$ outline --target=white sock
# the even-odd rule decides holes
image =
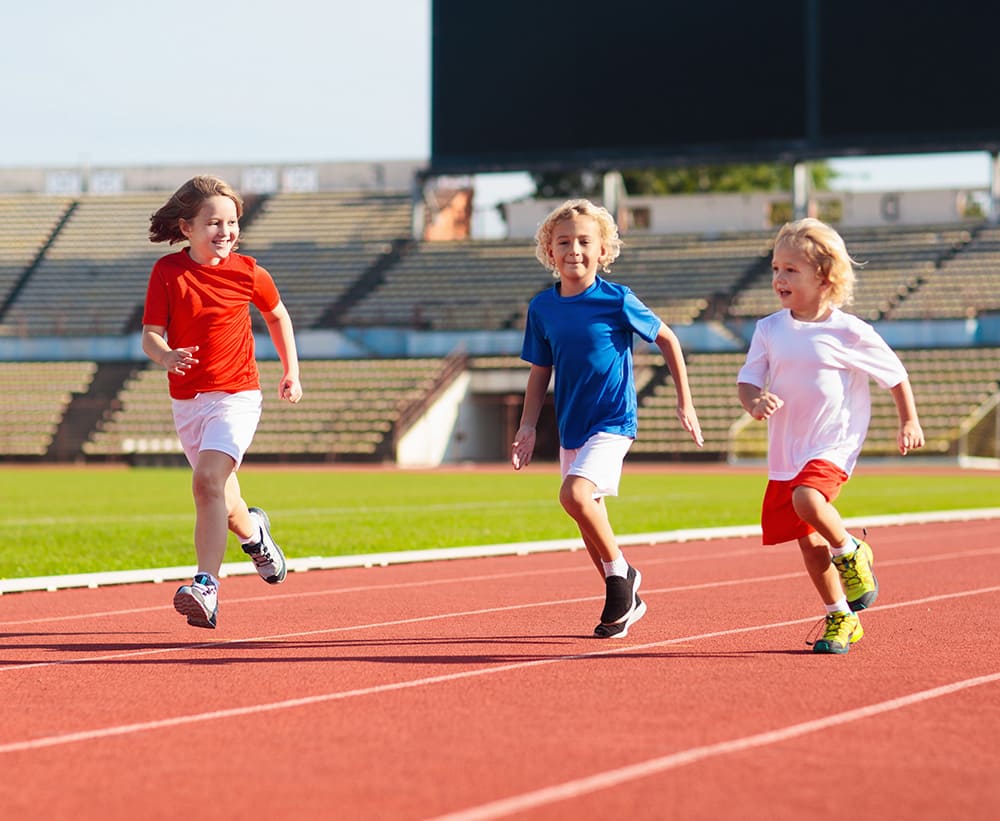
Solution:
[[[850,608],[845,597],[832,604],[825,605],[826,611],[827,613],[842,612],[851,613]]]
[[[262,535],[261,526],[254,517],[250,517],[254,527],[253,535],[245,539],[241,537],[239,540],[242,545],[246,545],[260,543],[262,540]]]
[[[627,577],[628,569],[629,565],[625,559],[623,554],[619,553],[619,557],[611,562],[601,560],[605,577],[614,576]]]
[[[846,542],[838,547],[831,548],[832,555],[836,557],[846,555],[854,552],[857,548],[857,542],[848,534]]]

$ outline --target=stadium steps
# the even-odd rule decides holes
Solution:
[[[342,327],[341,318],[347,314],[353,306],[359,303],[384,282],[386,272],[397,264],[413,247],[415,243],[410,239],[397,239],[392,241],[388,251],[374,260],[368,268],[319,318],[312,327],[317,328],[335,328]]]
[[[100,363],[85,392],[73,394],[57,427],[45,457],[46,461],[64,462],[77,460],[81,455],[83,446],[102,417],[112,409],[114,401],[128,377],[141,366],[133,362],[107,362]]]

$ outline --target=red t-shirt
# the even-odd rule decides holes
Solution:
[[[249,307],[251,303],[264,313],[274,310],[280,302],[279,293],[270,274],[251,257],[233,253],[218,265],[210,266],[197,264],[185,249],[161,258],[154,264],[148,286],[142,324],[165,327],[167,340],[171,348],[199,346],[195,356],[200,363],[185,374],[168,373],[170,396],[176,399],[189,399],[200,393],[211,391],[235,392],[260,388]]]

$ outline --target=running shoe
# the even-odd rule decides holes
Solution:
[[[824,654],[844,654],[848,652],[851,644],[855,643],[863,637],[864,633],[859,617],[854,613],[839,611],[825,615],[825,628],[823,636],[813,644],[813,652]]]
[[[268,516],[263,510],[257,507],[249,507],[249,514],[260,524],[261,542],[249,544],[242,546],[243,551],[248,554],[255,564],[258,573],[268,584],[280,584],[286,577],[286,561],[283,553],[271,536]]]
[[[644,616],[647,609],[646,603],[636,594],[635,599],[636,605],[630,616],[623,621],[613,624],[599,624],[594,631],[594,636],[598,638],[621,638],[627,636],[628,628]]]
[[[176,610],[187,617],[188,625],[210,629],[216,629],[218,606],[218,588],[207,574],[196,574],[191,585],[183,585],[176,591],[173,601]]]
[[[627,635],[627,629],[645,614],[646,606],[639,597],[637,592],[641,583],[641,573],[629,565],[626,578],[614,575],[606,577],[606,600],[600,623],[594,630],[594,635],[599,638],[620,637]]]
[[[848,603],[852,611],[865,610],[875,602],[879,589],[878,582],[873,572],[873,555],[871,547],[864,541],[858,540],[855,551],[843,556],[833,557],[832,561],[838,570]]]

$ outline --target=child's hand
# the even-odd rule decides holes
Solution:
[[[515,437],[512,447],[512,452],[511,461],[514,468],[518,470],[530,463],[535,445],[536,439],[536,431],[534,426],[528,425],[521,425]]]
[[[294,404],[299,402],[302,397],[303,393],[299,380],[291,377],[284,377],[279,385],[278,395],[279,399],[288,401]]]
[[[198,352],[199,346],[192,346],[190,347],[183,347],[170,350],[163,358],[162,363],[169,373],[182,374],[186,373],[195,365],[199,363],[198,359],[194,357],[194,353]]]
[[[762,391],[758,397],[754,399],[750,411],[750,415],[757,420],[766,420],[784,405],[784,401],[776,395],[768,391]]]
[[[687,408],[679,406],[677,410],[677,415],[684,429],[690,433],[693,440],[699,448],[704,446],[704,438],[702,433],[697,415],[693,407]]]
[[[901,455],[905,455],[911,450],[921,448],[925,443],[924,435],[921,427],[918,422],[908,421],[901,425],[898,435],[897,440],[898,447]]]

